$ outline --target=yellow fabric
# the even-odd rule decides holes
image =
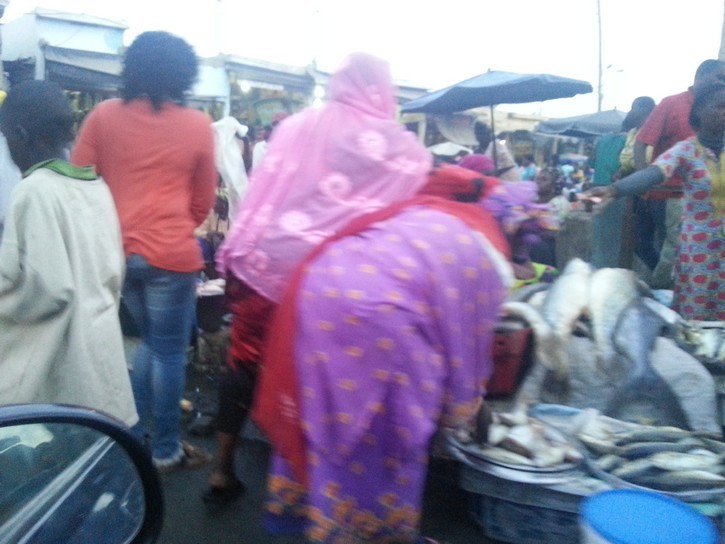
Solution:
[[[698,139],[696,144],[700,153],[701,153],[705,160],[711,180],[711,186],[712,202],[716,212],[722,217],[725,213],[725,171],[722,167],[725,156],[725,150],[721,151],[720,155],[715,161],[715,156],[713,152],[701,144]]]
[[[627,134],[625,144],[619,156],[620,166],[621,172],[623,176],[635,172],[634,153],[634,146],[638,130],[637,128],[632,128]],[[647,146],[645,156],[647,164],[652,162],[653,146]]]
[[[542,277],[545,273],[550,272],[554,273],[555,269],[549,265],[533,262],[531,263],[535,272],[533,278],[523,279],[516,279],[513,286],[512,285],[512,290],[515,290],[526,285],[538,283],[541,281]]]

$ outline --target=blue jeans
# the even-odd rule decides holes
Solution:
[[[124,302],[139,330],[142,341],[135,354],[131,378],[135,401],[140,420],[132,430],[140,440],[151,435],[151,451],[156,464],[171,464],[182,457],[180,437],[181,417],[180,403],[185,387],[185,369],[187,352],[195,310],[195,293],[196,273],[181,273],[164,270],[153,266],[141,255],[132,254],[127,259],[127,272],[122,294]]]

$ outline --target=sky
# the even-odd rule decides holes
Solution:
[[[94,15],[128,23],[125,40],[128,44],[138,33],[148,30],[166,30],[186,38],[201,56],[212,56],[220,52],[304,67],[314,61],[320,69],[332,72],[348,52],[366,51],[389,60],[393,77],[400,82],[433,90],[456,83],[490,69],[531,73],[547,73],[589,81],[595,92],[575,97],[536,103],[498,106],[500,110],[551,117],[562,117],[597,112],[599,97],[599,41],[597,0],[445,0],[439,3],[416,0],[138,0],[11,0],[1,22],[5,23],[37,7]],[[685,90],[692,82],[696,68],[702,60],[717,57],[720,45],[725,0],[689,0],[685,3],[648,0],[601,0],[601,108],[628,111],[633,99],[646,94],[656,100]]]

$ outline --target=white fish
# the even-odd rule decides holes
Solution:
[[[587,435],[579,435],[578,438],[590,451],[600,454],[618,454],[621,449],[609,441],[597,438]]]
[[[576,434],[588,436],[594,438],[604,440],[612,440],[612,433],[608,425],[602,420],[600,412],[593,408],[586,408],[576,415],[572,422],[572,426]]]
[[[613,339],[614,332],[621,314],[632,302],[640,297],[637,277],[632,270],[620,268],[601,268],[591,274],[588,297],[588,311],[592,326],[592,335],[597,353],[597,360],[600,369],[605,369],[610,360],[615,356],[616,352]]]
[[[492,446],[495,446],[501,443],[509,432],[509,428],[505,425],[498,423],[492,423],[488,429],[488,434],[487,443]]]
[[[542,434],[533,427],[529,425],[516,425],[510,429],[504,440],[500,443],[501,447],[528,457],[533,458],[536,452],[543,450],[546,446]]]
[[[525,425],[530,422],[527,412],[528,409],[526,403],[517,403],[511,412],[498,412],[498,418],[500,422],[511,427],[519,425]]]
[[[652,464],[648,458],[644,458],[629,462],[627,462],[611,471],[613,475],[626,480],[651,474],[659,471]]]
[[[535,452],[533,459],[534,465],[541,468],[546,467],[550,467],[558,465],[564,462],[566,458],[566,452],[564,448],[556,447],[549,447]]]
[[[558,379],[568,381],[569,371],[568,350],[569,340],[579,318],[588,311],[590,283],[592,274],[592,270],[589,264],[578,258],[574,258],[568,262],[561,274],[546,292],[541,311],[543,318],[549,325],[554,338],[554,352],[549,354],[551,364]]]
[[[610,472],[626,461],[623,458],[613,454],[606,454],[597,459],[596,463],[601,469],[605,471]]]
[[[695,356],[701,356],[708,359],[714,359],[718,354],[723,343],[722,334],[721,329],[711,328],[703,328],[700,334],[699,343],[695,351]]]
[[[504,463],[516,465],[533,466],[534,464],[532,460],[527,457],[500,447],[489,447],[481,450],[484,457],[496,461]]]
[[[685,471],[670,471],[655,475],[649,474],[643,474],[632,477],[634,482],[639,484],[658,488],[664,490],[683,490],[706,489],[716,489],[725,486],[725,478],[717,474],[704,470],[687,470]]]
[[[665,452],[655,454],[650,456],[649,459],[654,466],[663,470],[672,471],[701,470],[709,470],[719,465],[719,459],[717,455],[707,450],[703,450],[699,453],[687,453]]]

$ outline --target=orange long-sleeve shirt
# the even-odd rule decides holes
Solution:
[[[126,103],[117,98],[99,103],[84,120],[71,154],[71,162],[77,165],[94,165],[98,173],[107,183],[114,198],[121,225],[125,254],[142,254],[151,265],[170,271],[187,272],[201,269],[203,265],[199,246],[193,234],[194,229],[205,220],[214,202],[217,174],[214,162],[214,140],[210,118],[198,111],[167,102],[156,112],[148,99],[136,99]]]

